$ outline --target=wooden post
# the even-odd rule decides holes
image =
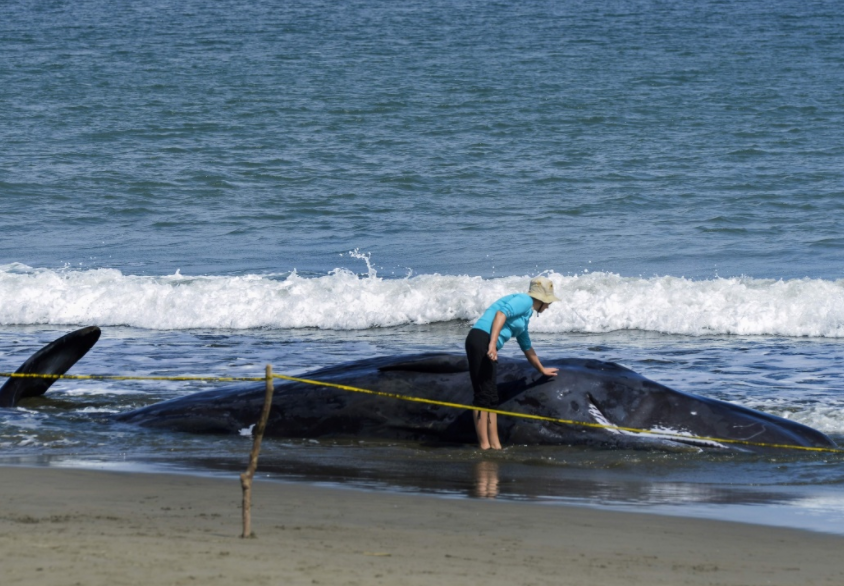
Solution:
[[[246,472],[240,475],[243,494],[242,506],[243,526],[242,538],[252,537],[256,536],[251,529],[251,494],[252,482],[257,466],[258,457],[263,436],[271,407],[274,388],[272,373],[272,366],[268,364],[266,368],[266,390],[263,408],[253,433],[253,445]]]

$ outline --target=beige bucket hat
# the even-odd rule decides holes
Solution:
[[[529,296],[542,302],[548,304],[561,300],[554,295],[554,287],[552,281],[546,277],[540,276],[531,279],[528,294]]]

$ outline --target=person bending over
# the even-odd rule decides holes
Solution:
[[[494,302],[476,322],[468,334],[465,344],[474,396],[473,406],[496,409],[499,404],[496,377],[498,351],[510,338],[515,337],[527,359],[542,375],[557,376],[558,368],[544,368],[531,344],[528,332],[529,321],[533,312],[542,313],[554,302],[560,300],[554,295],[552,282],[548,278],[539,276],[531,280],[528,292],[508,295]],[[497,426],[497,414],[473,409],[473,419],[480,449],[501,449]]]

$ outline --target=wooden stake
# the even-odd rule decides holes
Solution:
[[[243,524],[243,531],[242,538],[255,537],[251,529],[251,495],[252,481],[257,468],[258,457],[263,436],[271,407],[274,388],[272,373],[272,366],[268,364],[266,368],[266,390],[263,408],[258,422],[253,433],[253,445],[246,472],[240,475],[243,494],[242,506]]]

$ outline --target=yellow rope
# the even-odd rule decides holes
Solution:
[[[773,444],[721,438],[685,435],[674,433],[611,425],[586,422],[479,407],[457,403],[446,402],[337,384],[277,374],[273,374],[273,378],[312,385],[406,401],[459,409],[476,410],[507,416],[588,428],[622,431],[677,439],[683,441],[700,441],[743,445],[767,448],[788,449],[804,451],[834,453],[844,453],[844,449],[800,446],[787,444]],[[267,377],[211,377],[189,376],[127,376],[105,375],[65,375],[22,373],[0,373],[0,377],[13,378],[31,378],[85,380],[183,381],[232,382],[254,382],[265,381]]]
[[[198,381],[221,382],[254,382],[267,380],[263,377],[211,377],[189,376],[125,376],[103,375],[63,375],[28,373],[4,373],[0,372],[0,377],[13,378],[41,378],[55,380],[61,379],[82,380],[130,380],[163,381]]]

